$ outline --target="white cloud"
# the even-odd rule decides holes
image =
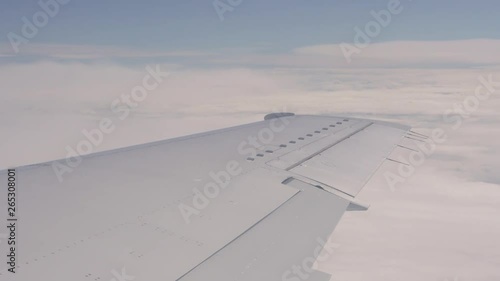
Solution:
[[[352,54],[352,61],[348,63],[341,49],[341,44],[313,45],[297,48],[288,53],[275,53],[267,54],[251,53],[235,56],[213,56],[206,59],[210,62],[224,64],[239,65],[279,66],[293,68],[334,68],[341,69],[386,68],[437,68],[441,69],[463,67],[487,66],[500,64],[500,55],[496,50],[500,49],[500,40],[474,39],[476,40],[440,41],[421,42],[417,41],[399,41],[369,44],[366,48],[361,49],[359,54]]]
[[[430,65],[434,66],[451,65],[491,65],[500,64],[500,54],[496,51],[500,49],[500,40],[477,39],[475,40],[445,41],[398,41],[392,42],[374,43],[361,50],[361,53],[352,55],[353,66],[379,66],[383,65],[390,66]],[[340,63],[345,60],[344,56],[339,44],[332,44],[330,45],[322,45],[308,46],[296,49],[294,53],[301,55],[307,55],[323,57],[335,62]]]
[[[170,51],[151,49],[139,49],[110,46],[84,45],[34,44],[27,44],[20,54],[14,57],[9,45],[0,45],[0,57],[7,57],[49,60],[76,60],[86,62],[90,61],[95,62],[112,59],[117,60],[130,59],[139,60],[153,60],[165,63],[175,60],[191,65],[217,65],[235,67],[265,66],[270,67],[336,69],[388,68],[436,68],[441,69],[462,67],[490,66],[497,67],[500,63],[500,40],[484,39],[441,41],[424,42],[420,41],[400,41],[377,43],[373,43],[362,49],[360,53],[352,55],[352,63],[347,63],[339,44],[314,45],[297,48],[287,52],[278,53],[272,52],[270,47],[260,46],[244,48],[224,49],[209,51],[190,50]]]
[[[500,89],[458,130],[450,133],[449,140],[416,172],[407,185],[392,193],[380,176],[374,179],[361,195],[361,200],[371,204],[370,212],[348,214],[335,233],[335,240],[342,245],[330,264],[321,269],[332,272],[335,280],[440,280],[457,276],[462,280],[498,280],[500,221],[500,179],[497,172],[500,168],[500,148],[497,141],[500,136]],[[107,149],[162,139],[260,120],[266,113],[284,108],[299,113],[329,114],[376,118],[411,124],[422,132],[438,127],[450,127],[442,119],[442,113],[474,92],[478,76],[491,73],[500,81],[500,68],[396,69],[372,68],[347,69],[339,68],[300,68],[294,58],[284,56],[271,62],[281,66],[269,69],[234,68],[208,69],[189,69],[172,66],[173,74],[134,111],[134,115],[120,126],[99,149]],[[109,103],[138,83],[144,74],[144,68],[97,63],[92,64],[41,62],[32,64],[0,65],[0,83],[3,87],[0,99],[1,133],[0,146],[1,166],[26,164],[65,157],[64,147],[81,139],[81,129],[95,126],[97,120],[110,114]],[[484,54],[468,61],[485,63],[491,54]],[[403,49],[408,54],[396,54],[403,60],[413,49]],[[443,63],[438,60],[427,59],[432,63]],[[289,63],[293,68],[281,67]]]

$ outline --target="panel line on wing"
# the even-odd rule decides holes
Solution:
[[[301,189],[297,189],[297,192],[269,213],[252,225],[246,230],[236,237],[230,241],[225,245],[213,253],[204,260],[185,273],[177,279],[176,280],[176,281],[180,281],[181,280],[186,276],[197,268],[211,258],[223,250],[232,243],[237,240],[248,232],[268,217],[270,216],[285,204],[301,193]]]
[[[369,123],[356,130],[344,137],[325,147],[316,152],[309,156],[286,168],[285,170],[288,171],[300,165],[318,155],[336,145],[346,140],[356,134],[364,130],[373,124],[372,122]]]

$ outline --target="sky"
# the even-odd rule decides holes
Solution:
[[[219,54],[228,52],[239,55],[252,53],[273,55],[290,52],[303,47],[354,41],[354,27],[362,27],[374,18],[370,12],[386,10],[390,2],[386,0],[362,1],[335,1],[319,0],[310,2],[302,1],[267,1],[259,0],[253,1],[237,0],[232,7],[227,0],[209,1],[91,1],[65,0],[55,6],[48,4],[41,5],[36,1],[21,1],[7,0],[0,3],[1,35],[0,43],[4,44],[1,55],[18,54],[14,57],[3,57],[2,62],[28,61],[46,58],[53,46],[76,46],[94,51],[99,48],[133,50],[136,56],[128,57],[128,63],[149,61],[144,56],[151,56],[156,62],[160,56],[165,59],[180,61],[186,60],[186,54]],[[500,39],[500,24],[497,19],[500,15],[499,2],[490,0],[470,1],[461,0],[425,1],[400,0],[399,4],[401,11],[391,16],[393,22],[371,41],[376,42],[409,41],[439,41],[481,39]],[[33,38],[27,38],[30,44],[22,44],[16,54],[10,46],[9,32],[22,36],[23,17],[34,24],[33,16],[40,11],[44,11],[43,6],[52,12],[47,21],[39,20],[43,25]],[[41,3],[53,3],[48,0]]]
[[[112,102],[141,84],[149,66],[170,73],[94,151],[100,151],[175,137],[261,120],[269,112],[288,111],[300,114],[319,114],[377,119],[410,125],[418,132],[429,135],[436,127],[446,130],[448,137],[408,180],[391,189],[384,180],[384,166],[360,194],[360,200],[371,205],[369,212],[347,213],[332,237],[341,246],[329,261],[318,265],[320,269],[333,274],[332,280],[388,280],[483,281],[500,280],[500,166],[500,112],[500,3],[496,1],[448,1],[401,0],[398,4],[390,0],[300,1],[220,1],[227,12],[215,9],[213,1],[50,1],[53,13],[43,25],[36,26],[36,32],[23,33],[24,17],[34,26],[33,15],[47,13],[37,1],[4,0],[0,4],[0,126],[0,169],[66,157],[65,147],[77,143],[82,137],[82,130],[95,127],[102,118],[112,116]],[[492,94],[461,115],[457,111],[469,102],[484,79],[491,80]],[[374,14],[387,16],[378,22]]]
[[[197,50],[209,50],[225,48],[255,48],[266,46],[270,51],[285,50],[307,45],[335,43],[352,40],[350,32],[355,25],[362,25],[369,20],[371,10],[379,10],[387,6],[388,0],[360,1],[345,0],[339,1],[318,0],[312,1],[285,0],[271,1],[260,0],[250,1],[244,0],[231,11],[224,14],[224,22],[219,19],[212,0],[192,1],[135,1],[131,0],[115,1],[92,1],[66,0],[67,4],[61,6],[60,13],[51,19],[49,23],[33,42],[40,43],[127,46],[131,47],[160,49],[169,51],[190,49]],[[389,27],[376,41],[414,40],[454,40],[478,38],[500,38],[500,24],[497,19],[500,14],[498,1],[489,0],[471,1],[462,0],[422,1],[401,0],[405,15],[395,24]],[[2,20],[1,33],[5,34],[12,31],[20,31],[23,15],[29,18],[41,8],[36,1],[21,1],[7,0],[2,2],[0,16]]]

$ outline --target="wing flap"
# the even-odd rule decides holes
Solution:
[[[403,130],[379,125],[375,124],[371,124],[340,142],[290,169],[290,172],[312,179],[354,197],[356,196],[372,175],[390,154],[399,142],[404,132]]]
[[[234,280],[244,281],[267,280],[304,280],[327,280],[328,275],[317,272],[311,273],[313,264],[324,247],[326,255],[331,254],[336,245],[329,241],[329,236],[341,218],[348,205],[349,201],[299,180],[292,179],[285,182],[287,186],[293,187],[302,191],[288,201],[262,221],[232,243],[180,279],[179,281]],[[306,279],[299,277],[293,267],[298,267]]]

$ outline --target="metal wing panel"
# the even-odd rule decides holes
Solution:
[[[184,276],[178,281],[195,281],[218,280],[224,281],[235,280],[244,281],[267,280],[311,280],[319,280],[326,281],[327,275],[312,271],[311,267],[320,251],[327,242],[331,233],[341,218],[348,205],[349,201],[332,194],[306,183],[293,179],[286,184],[302,191],[284,204],[260,223],[252,228],[238,239]],[[304,274],[302,279],[295,271],[293,267],[299,267]],[[329,252],[336,245],[327,245]]]
[[[353,134],[346,139],[327,149],[309,159],[298,164],[289,171],[325,184],[352,196],[356,196],[372,175],[391,153],[400,141],[405,131],[395,128],[372,124]]]
[[[102,188],[102,192],[90,192],[98,198],[93,198],[88,192],[74,191],[85,203],[71,196],[65,196],[66,200],[71,197],[73,201],[61,202],[61,206],[38,204],[39,209],[20,214],[22,228],[19,234],[19,243],[23,246],[18,254],[24,261],[15,277],[19,280],[51,280],[54,273],[47,269],[54,265],[61,266],[57,274],[61,280],[85,280],[85,276],[104,279],[111,269],[125,267],[143,280],[175,280],[228,244],[264,218],[300,191],[281,184],[285,176],[276,176],[267,170],[258,169],[249,171],[232,181],[225,191],[205,208],[188,225],[181,217],[177,203],[160,205],[159,208],[138,211],[137,207],[144,196],[139,188],[134,191],[115,185],[111,179],[103,180],[104,185],[116,186],[113,193],[96,183],[91,190]],[[30,193],[20,192],[24,207],[19,210],[25,210],[37,200],[55,204],[59,191],[38,190]],[[36,185],[34,179],[25,176],[20,183],[29,190],[28,181]],[[98,172],[87,174],[94,179],[102,179]],[[132,182],[132,186],[140,187],[139,183]],[[141,186],[152,184],[146,180]]]
[[[221,261],[231,262],[235,267],[230,272],[234,277],[253,261],[246,259],[253,255],[262,257],[262,262],[247,273],[256,280],[271,280],[265,276],[277,276],[288,262],[299,262],[316,244],[314,237],[328,237],[350,201],[309,185],[282,185],[283,180],[292,177],[312,177],[312,181],[328,180],[326,172],[312,175],[313,170],[287,170],[269,166],[265,163],[298,150],[304,152],[297,163],[314,166],[323,154],[333,153],[336,147],[355,136],[349,137],[337,143],[344,133],[370,121],[332,117],[296,116],[269,120],[227,129],[85,156],[81,164],[59,183],[50,162],[18,168],[19,191],[18,274],[11,276],[0,268],[0,279],[17,280],[111,280],[116,277],[113,272],[126,267],[129,274],[149,280],[174,280],[182,276],[195,276],[202,269],[218,277],[228,269]],[[186,225],[179,210],[180,204],[191,204],[196,196],[195,188],[202,189],[213,180],[211,173],[226,170],[229,162],[238,163],[242,171],[230,179],[230,184]],[[253,159],[240,151],[241,145],[249,145],[249,139],[267,131],[280,121],[285,125],[283,130],[275,131],[272,139],[255,148],[261,156],[252,155]],[[0,199],[0,216],[5,217],[6,200]],[[6,171],[0,171],[0,182],[6,182]],[[5,253],[7,244],[0,243],[0,253]],[[274,250],[263,254],[266,249]],[[318,170],[326,167],[316,166]]]
[[[351,121],[348,126],[340,126],[334,130],[329,130],[328,132],[316,133],[314,134],[320,134],[317,139],[309,143],[308,143],[297,149],[289,152],[271,161],[267,162],[268,165],[274,167],[286,170],[290,170],[322,152],[349,138],[373,124],[372,122],[366,121]],[[314,132],[320,132],[319,130]]]

